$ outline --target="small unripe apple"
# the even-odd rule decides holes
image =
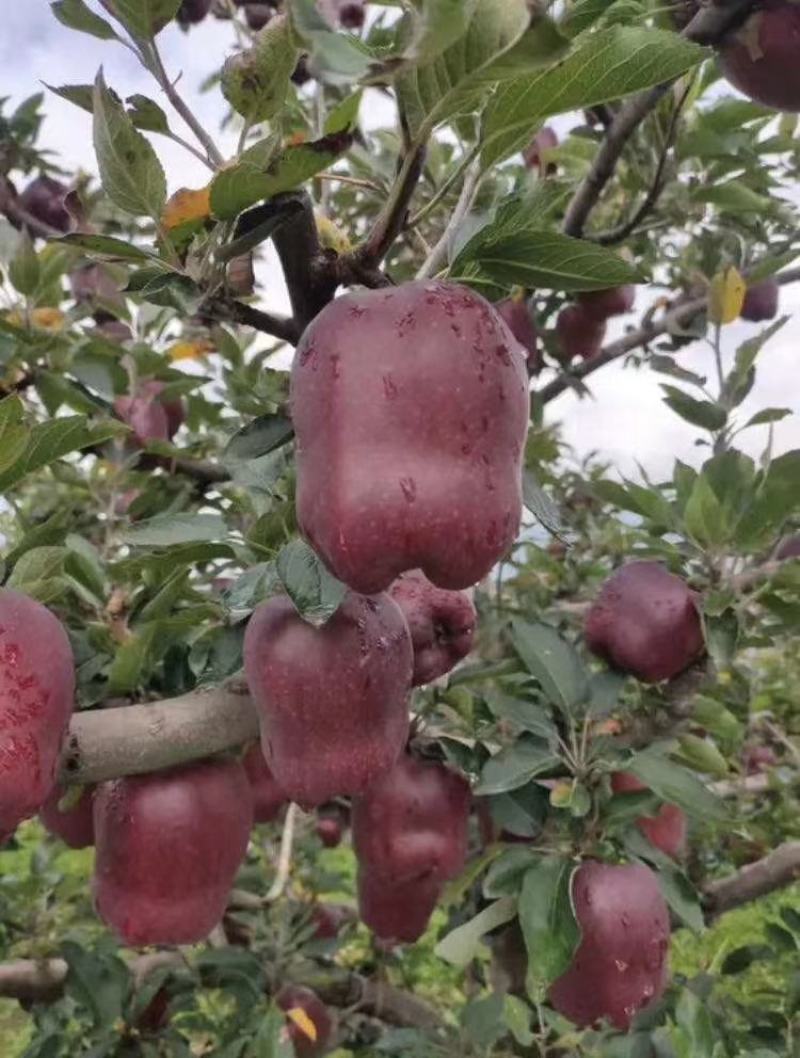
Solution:
[[[19,204],[36,219],[63,233],[69,232],[71,225],[70,216],[64,205],[64,199],[69,189],[61,182],[47,175],[41,175],[28,184],[19,197]]]
[[[729,36],[720,48],[720,64],[723,74],[733,86],[754,101],[771,108],[794,113],[800,112],[800,64],[797,60],[800,46],[800,7],[792,0],[762,0],[750,16],[738,30]]]
[[[520,344],[527,352],[527,366],[529,375],[533,376],[542,369],[542,358],[538,340],[538,334],[533,316],[525,300],[514,297],[510,297],[495,304],[496,311],[506,323],[514,336]]]
[[[245,856],[253,817],[252,796],[244,769],[237,760],[215,759],[177,766],[155,773],[127,777],[99,784],[95,795],[94,814],[96,855],[93,888],[96,910],[103,920],[128,946],[186,944],[202,941],[222,919],[234,878]]]
[[[254,808],[253,817],[255,823],[266,823],[274,821],[288,802],[285,792],[281,789],[271,772],[264,759],[260,744],[255,744],[243,758],[243,765],[251,787]]]
[[[800,558],[800,534],[794,536],[785,538],[780,545],[776,553],[776,558],[781,561],[794,558]]]
[[[635,821],[637,826],[653,846],[675,859],[681,858],[686,851],[687,821],[685,813],[676,804],[664,803],[653,816],[642,816]],[[647,786],[634,775],[627,772],[619,772],[611,776],[611,787],[615,793],[638,792],[646,790]]]
[[[576,917],[581,930],[581,940],[569,968],[551,987],[549,998],[553,1008],[581,1027],[590,1027],[604,1019],[625,1032],[638,1012],[660,998],[667,985],[670,935],[669,913],[656,875],[647,867],[640,865],[614,866],[588,860],[578,869],[573,884],[573,901]]]
[[[2,766],[0,770],[0,834],[10,835],[19,823],[40,810],[55,784],[62,745],[73,709],[75,689],[74,660],[66,631],[57,618],[42,604],[14,590],[0,587],[0,730],[2,734]]]
[[[328,1009],[311,989],[294,985],[286,985],[276,994],[276,1003],[283,1010],[287,1012],[294,1010],[302,1011],[305,1016],[302,1020],[287,1019],[287,1030],[297,1058],[318,1058],[326,1052],[333,1029],[333,1020]]]
[[[359,794],[391,769],[406,743],[409,722],[408,704],[413,666],[413,651],[406,622],[397,604],[387,595],[365,597],[348,592],[335,614],[319,629],[302,620],[289,598],[273,598],[256,610],[248,625],[243,648],[247,681],[259,713],[262,749],[268,765],[287,797],[308,809],[345,795]]]
[[[762,282],[748,286],[740,315],[742,319],[753,322],[761,322],[774,319],[778,313],[780,293],[780,287],[775,279],[767,279]]]
[[[556,172],[557,168],[556,164],[548,160],[547,152],[557,147],[560,139],[554,129],[549,126],[545,126],[537,132],[529,145],[523,152],[523,158],[526,165],[530,169],[538,169],[541,175],[551,175]]]
[[[580,304],[574,304],[563,307],[556,320],[555,330],[560,359],[567,363],[577,357],[588,360],[601,353],[606,333],[606,324],[591,317]]]
[[[585,634],[587,647],[618,670],[631,674],[647,684],[674,678],[696,660],[704,650],[703,630],[694,595],[685,582],[655,561],[632,561],[621,567],[607,579],[586,617]]]
[[[394,582],[389,593],[403,613],[409,628],[414,652],[413,685],[427,684],[450,670],[472,650],[477,618],[474,605],[466,593],[437,588],[418,569],[403,574]]]
[[[63,811],[58,807],[65,793],[65,788],[58,783],[50,793],[39,814],[42,823],[48,832],[59,838],[72,849],[79,849],[94,846],[94,830],[93,813],[94,787],[84,788],[77,803]]]
[[[634,308],[636,293],[636,287],[630,284],[602,290],[583,292],[578,295],[578,302],[583,308],[587,316],[598,322],[604,322],[612,317],[630,312]]]

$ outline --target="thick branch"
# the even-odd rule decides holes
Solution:
[[[228,321],[240,325],[249,327],[295,346],[299,338],[300,330],[294,320],[280,317],[227,297],[219,296],[211,299],[203,304],[201,314],[223,322]]]
[[[800,879],[800,841],[783,843],[762,859],[748,865],[731,876],[712,882],[706,887],[704,903],[708,917],[713,917],[751,902],[779,889],[787,887]]]
[[[406,156],[386,204],[381,212],[364,244],[354,254],[357,268],[378,268],[401,231],[406,221],[409,206],[423,169],[425,157],[425,148],[421,147]]]
[[[213,754],[239,746],[258,735],[257,716],[245,687],[232,682],[222,688],[199,690],[177,698],[158,702],[77,713],[72,719],[61,763],[61,779],[67,783],[93,783],[125,775],[146,773]]]
[[[294,193],[288,196],[303,207],[292,215],[274,231],[272,238],[280,259],[292,307],[296,330],[299,334],[306,326],[332,299],[338,283],[334,261],[328,258],[321,247],[311,200],[305,192]],[[277,204],[283,199],[277,198],[273,201]]]

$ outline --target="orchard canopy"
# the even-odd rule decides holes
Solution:
[[[0,127],[0,1057],[5,1058],[800,1058],[800,326],[790,313],[800,276],[800,3],[792,0],[59,0],[48,5],[7,3]],[[37,84],[26,57],[45,38],[82,78],[67,84],[56,60]],[[620,421],[592,434],[599,404],[617,387],[631,398]],[[56,110],[76,133],[75,142],[46,117]]]

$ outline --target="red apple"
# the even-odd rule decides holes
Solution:
[[[414,651],[414,665],[413,682],[416,686],[428,683],[448,672],[472,650],[477,617],[474,605],[466,593],[437,588],[418,570],[403,573],[393,584],[389,593],[401,609],[408,625]]]
[[[630,284],[607,289],[580,293],[577,301],[583,308],[587,316],[599,323],[604,322],[611,317],[628,313],[634,308],[636,293],[636,286]]]
[[[566,305],[559,313],[556,321],[555,330],[560,359],[567,363],[577,357],[588,360],[596,356],[601,352],[606,333],[606,324],[591,317],[580,304]]]
[[[401,572],[419,567],[438,587],[467,589],[485,576],[515,541],[521,518],[521,466],[529,413],[528,383],[524,351],[491,305],[471,290],[444,282],[427,281],[347,294],[328,305],[305,330],[293,363],[290,401],[297,442],[297,514],[301,531],[334,574],[355,590],[368,594],[387,589]]]
[[[301,1010],[311,1024],[311,1028],[287,1017],[287,1030],[297,1058],[317,1058],[326,1052],[333,1029],[333,1020],[328,1009],[311,989],[293,985],[286,985],[276,994],[276,1003],[283,1011]]]
[[[274,598],[257,609],[250,620],[243,643],[246,678],[259,712],[263,753],[274,776],[289,798],[307,809],[342,796],[360,793],[391,768],[404,747],[408,731],[408,702],[413,666],[413,651],[406,623],[398,606],[386,595],[364,597],[349,592],[335,614],[319,629],[303,621],[288,598]]]
[[[67,187],[59,181],[46,175],[40,175],[27,185],[19,197],[19,203],[28,213],[41,222],[62,233],[69,232],[71,225],[70,216],[64,205],[64,199],[68,191]]]
[[[66,790],[58,783],[53,789],[41,809],[40,818],[42,823],[48,831],[73,849],[79,849],[94,846],[93,804],[94,800],[94,787],[84,788],[77,803],[63,811],[58,806],[64,795]]]
[[[253,817],[255,823],[269,823],[277,819],[288,800],[284,792],[279,786],[264,759],[260,744],[255,744],[243,758],[243,765],[251,787],[254,809]]]
[[[768,279],[762,282],[748,286],[740,315],[742,319],[753,322],[761,322],[773,319],[777,316],[779,305],[780,287],[776,280]]]
[[[581,932],[581,940],[569,968],[551,987],[549,998],[553,1008],[581,1027],[589,1027],[604,1019],[622,1031],[627,1031],[634,1016],[664,993],[668,978],[668,955],[670,939],[669,913],[656,875],[643,865],[614,866],[588,860],[578,869],[573,884],[573,904]]]
[[[359,915],[362,921],[385,946],[414,943],[424,934],[441,895],[444,884],[433,872],[412,879],[398,881],[360,869],[358,875],[358,891]]]
[[[538,341],[538,334],[533,316],[525,300],[514,297],[510,297],[500,302],[495,305],[497,312],[506,323],[514,336],[527,352],[527,366],[529,375],[533,376],[542,369],[542,359]]]
[[[341,843],[343,835],[343,827],[340,818],[330,815],[318,817],[315,828],[316,833],[322,844],[327,848],[337,848]]]
[[[750,16],[738,30],[729,37],[720,49],[720,63],[723,74],[732,85],[751,99],[765,106],[794,113],[800,112],[800,65],[797,60],[800,49],[800,7],[792,0],[761,0]]]
[[[322,903],[314,905],[311,915],[311,920],[314,925],[314,939],[321,940],[333,940],[337,938],[343,926],[353,918],[352,911],[347,907]]]
[[[782,541],[776,553],[776,558],[781,561],[794,558],[800,558],[800,534],[790,537],[788,537]]]
[[[636,825],[652,845],[673,858],[678,859],[685,853],[687,833],[687,819],[685,814],[676,804],[664,803],[653,817],[644,816],[637,819]],[[646,790],[647,786],[634,775],[627,772],[619,772],[611,775],[611,787],[615,793],[638,792]]]

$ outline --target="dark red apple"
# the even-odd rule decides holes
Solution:
[[[247,681],[259,712],[262,748],[267,763],[287,797],[308,809],[340,796],[359,793],[390,770],[405,745],[409,725],[408,702],[413,666],[413,651],[406,623],[398,606],[386,595],[366,597],[348,593],[332,618],[319,629],[303,621],[288,598],[274,598],[257,609],[250,620],[244,640],[244,658]]]
[[[529,145],[523,152],[523,158],[526,166],[530,169],[537,169],[541,175],[551,175],[557,171],[557,165],[547,159],[547,152],[557,147],[559,143],[558,135],[552,127],[544,126],[537,132]]]
[[[742,319],[753,322],[761,322],[773,319],[777,316],[779,305],[780,287],[776,280],[768,279],[762,282],[748,286],[740,315]]]
[[[302,1023],[287,1017],[287,1030],[297,1058],[317,1058],[326,1052],[333,1030],[333,1020],[328,1009],[311,989],[294,985],[286,985],[276,994],[276,1003],[283,1011],[301,1010],[305,1016]]]
[[[106,308],[124,309],[125,302],[117,283],[107,269],[98,264],[89,264],[74,270],[69,276],[70,285],[73,297],[78,304],[87,304],[96,308],[96,321],[100,323],[116,321],[115,315]]]
[[[402,574],[392,585],[389,594],[399,606],[408,624],[414,651],[413,685],[427,684],[450,670],[472,650],[477,618],[475,607],[466,593],[436,588],[419,569]]]
[[[366,14],[364,0],[317,0],[317,5],[320,12],[333,26],[337,25],[347,29],[358,29],[363,26]]]
[[[470,787],[465,779],[440,763],[418,760],[405,753],[393,768],[376,781],[362,796],[354,799],[352,817],[353,846],[362,871],[399,883],[429,875],[441,881],[448,881],[462,870],[467,854],[467,832],[471,803]]]
[[[185,27],[193,24],[197,24],[203,21],[209,13],[211,8],[212,0],[182,0],[181,4],[176,17],[179,24]]]
[[[578,302],[583,308],[587,316],[599,323],[603,322],[612,317],[630,312],[634,308],[636,293],[636,286],[629,284],[603,290],[583,292],[578,295]]]
[[[275,821],[288,801],[286,794],[279,786],[266,763],[260,746],[257,742],[248,752],[243,759],[243,765],[251,787],[254,808],[253,817],[255,823],[267,823]]]
[[[641,865],[613,866],[589,860],[578,869],[573,884],[573,902],[582,937],[570,967],[551,987],[549,998],[553,1008],[581,1027],[589,1027],[604,1019],[626,1032],[635,1014],[663,995],[668,979],[668,955],[670,940],[669,913],[656,876],[649,868]]]
[[[606,324],[591,317],[580,304],[566,305],[559,313],[556,321],[555,330],[559,355],[559,359],[567,363],[576,357],[590,360],[601,352],[606,333]]]
[[[674,678],[700,656],[704,649],[704,637],[694,594],[682,579],[672,574],[660,563],[652,561],[632,561],[621,567],[606,580],[597,599],[592,605],[586,618],[585,635],[588,648],[618,670],[631,674],[647,684]]]
[[[146,398],[156,400],[163,407],[167,417],[168,433],[170,441],[174,437],[185,420],[185,410],[183,402],[180,397],[166,398],[161,396],[166,387],[166,383],[156,380],[149,380],[142,383],[139,388],[140,394]]]
[[[61,182],[47,175],[41,175],[28,184],[19,197],[19,204],[37,220],[62,233],[69,232],[71,225],[70,216],[64,205],[64,199],[69,189]]]
[[[321,815],[317,820],[315,826],[315,831],[322,844],[327,848],[335,848],[340,845],[343,837],[344,830],[341,818],[337,815]]]
[[[59,620],[43,605],[14,590],[3,588],[0,592],[0,749],[0,833],[10,835],[19,823],[40,810],[54,786],[63,742],[73,709],[75,689],[74,661],[68,637]]]
[[[497,312],[506,323],[514,336],[527,352],[527,366],[529,375],[533,376],[542,369],[542,359],[538,341],[538,334],[533,316],[525,300],[514,297],[510,297],[494,305]]]
[[[492,306],[476,293],[446,282],[428,281],[348,294],[329,304],[306,329],[293,362],[290,405],[297,439],[297,512],[300,529],[331,571],[353,589],[368,594],[387,589],[401,572],[419,567],[437,586],[460,590],[476,584],[508,550],[517,535],[521,514],[521,461],[530,413],[524,351]]]
[[[751,745],[746,745],[743,751],[742,759],[746,774],[751,775],[766,771],[777,764],[777,758],[775,752],[771,747],[763,745]]]
[[[653,846],[673,858],[678,859],[684,855],[686,849],[687,829],[687,819],[685,813],[676,804],[664,803],[653,817],[643,816],[636,820],[637,826]],[[634,775],[627,772],[621,772],[611,775],[611,787],[615,793],[638,792],[646,790],[647,786]]]
[[[415,878],[399,881],[369,872],[360,867],[358,875],[358,895],[359,917],[378,939],[388,946],[414,943],[424,934],[441,895],[445,883],[432,872]]]
[[[258,31],[264,28],[272,18],[275,12],[270,6],[264,3],[247,3],[244,7],[245,16],[248,26],[254,31]]]
[[[116,415],[132,429],[135,442],[144,447],[151,441],[169,441],[169,427],[165,409],[159,402],[144,396],[123,396],[115,399],[113,406]]]
[[[339,905],[323,904],[314,904],[311,915],[311,920],[314,926],[314,939],[321,940],[332,940],[337,938],[342,928],[353,916],[350,908]]]
[[[93,804],[94,800],[94,787],[87,787],[82,790],[79,800],[71,807],[63,811],[59,807],[59,803],[65,795],[65,789],[58,783],[53,789],[42,807],[39,815],[42,823],[48,831],[73,849],[79,849],[94,846]]]
[[[800,558],[800,534],[787,538],[782,541],[776,553],[776,559],[782,561],[794,558]]]
[[[93,889],[97,912],[125,944],[132,946],[159,944],[190,944],[202,941],[221,920],[235,876],[245,856],[253,816],[252,797],[244,769],[237,760],[215,759],[178,766],[160,772],[123,778],[99,784],[95,797],[94,816],[96,855]]]
[[[794,113],[800,112],[800,64],[796,61],[800,50],[800,7],[792,0],[761,0],[745,23],[724,42],[719,53],[722,73],[733,86],[754,101],[771,108]]]

